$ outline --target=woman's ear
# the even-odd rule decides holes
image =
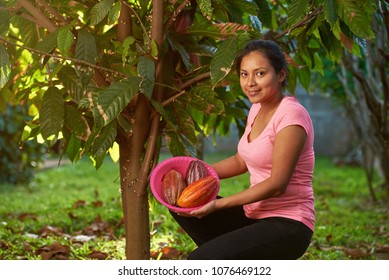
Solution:
[[[285,81],[286,77],[286,70],[287,69],[283,68],[280,73],[279,76],[279,82],[282,83]]]

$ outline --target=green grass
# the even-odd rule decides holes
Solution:
[[[96,251],[103,254],[103,258],[112,259],[124,259],[124,236],[118,175],[119,171],[118,165],[107,159],[101,169],[96,171],[88,160],[83,160],[78,163],[50,169],[37,173],[33,181],[24,186],[16,186],[0,185],[0,259],[42,259],[40,252],[46,250],[53,254],[57,251],[43,247],[57,242],[65,246],[69,251],[65,253],[60,250],[54,257],[60,258],[64,254],[70,259],[83,259],[94,258],[90,254]],[[388,258],[389,250],[389,209],[387,204],[371,202],[363,170],[356,167],[336,167],[329,158],[317,158],[314,182],[316,213],[316,229],[311,245],[302,259],[367,259]],[[188,236],[182,231],[169,215],[168,211],[152,197],[150,197],[150,225],[152,258],[157,259],[162,258],[183,259],[195,246]],[[221,186],[221,195],[225,196],[248,187],[248,174],[234,178],[223,180]],[[206,158],[206,162],[213,162],[228,155],[215,154]],[[80,239],[92,234],[94,238],[88,241]]]

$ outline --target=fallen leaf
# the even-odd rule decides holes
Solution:
[[[102,207],[104,203],[102,202],[104,201],[97,200],[99,201],[94,201],[92,204],[93,207]]]
[[[358,248],[353,249],[347,248],[343,248],[343,252],[347,255],[353,258],[357,259],[361,258],[365,258],[369,256],[370,256],[370,254],[365,252]]]
[[[69,212],[68,215],[70,219],[78,219],[78,216],[74,215],[73,213]]]
[[[53,244],[40,247],[35,253],[36,254],[41,256],[43,260],[52,260],[50,259],[64,260],[68,259],[68,257],[70,253],[70,248],[57,242],[54,242]]]
[[[389,253],[389,246],[379,246],[381,247],[377,247],[376,250],[377,253]]]
[[[63,234],[63,233],[62,229],[54,226],[44,226],[43,228],[39,230],[39,233],[41,237],[47,237],[51,235],[62,236]]]
[[[83,200],[77,200],[73,205],[72,207],[75,209],[76,208],[78,208],[86,205],[86,202]]]
[[[24,251],[30,252],[34,250],[33,249],[31,245],[27,242],[23,242]]]
[[[110,240],[115,239],[114,232],[113,228],[111,227],[109,223],[102,220],[100,216],[97,216],[94,222],[89,226],[83,229],[83,234],[90,236],[105,236]]]
[[[37,220],[37,218],[35,214],[29,213],[22,213],[18,215],[18,219],[21,221],[25,221],[23,220],[27,219]]]
[[[176,259],[181,253],[180,251],[174,248],[167,246],[163,248],[162,247],[161,253],[162,251],[162,257],[160,258],[167,259]]]
[[[87,255],[89,257],[87,258],[101,260],[106,260],[108,258],[108,254],[100,251],[95,251],[95,250],[93,251]]]

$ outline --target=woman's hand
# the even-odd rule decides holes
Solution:
[[[193,211],[188,214],[193,217],[202,218],[215,211],[216,209],[216,200],[212,200],[212,201],[208,203],[199,209]]]

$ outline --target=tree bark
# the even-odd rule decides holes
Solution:
[[[122,204],[123,211],[126,243],[126,258],[134,260],[138,259],[142,259],[146,260],[150,258],[149,214],[147,184],[145,184],[145,178],[141,178],[140,175],[142,164],[142,159],[145,152],[144,148],[149,132],[150,120],[149,118],[150,112],[145,95],[139,95],[136,106],[133,125],[133,134],[129,135],[118,135],[118,141],[120,152],[120,174],[121,182]]]

